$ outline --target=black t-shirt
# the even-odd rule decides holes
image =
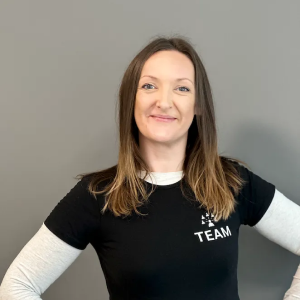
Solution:
[[[90,243],[94,248],[97,254],[105,277],[108,290],[111,300],[221,300],[239,300],[237,275],[238,253],[238,241],[239,229],[241,224],[253,226],[262,218],[272,201],[276,187],[241,165],[235,164],[242,176],[247,182],[237,197],[238,205],[227,221],[222,220],[215,222],[213,216],[208,214],[203,208],[199,209],[199,203],[190,201],[183,197],[180,188],[180,182],[157,187],[150,197],[148,203],[138,209],[143,213],[148,213],[147,217],[134,214],[124,219],[115,216],[108,210],[103,216],[100,212],[104,204],[103,194],[94,199],[87,190],[88,178],[79,181],[61,201],[55,207],[44,222],[48,229],[61,239],[73,247],[83,250]],[[151,187],[151,183],[145,182],[146,186]]]

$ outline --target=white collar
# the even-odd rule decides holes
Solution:
[[[180,181],[182,177],[183,173],[183,171],[177,171],[175,172],[150,172],[150,176],[148,175],[144,180],[150,183],[152,183],[158,185],[167,185]],[[138,175],[141,179],[147,173],[144,171],[140,171],[139,170]]]

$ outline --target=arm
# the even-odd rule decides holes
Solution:
[[[0,300],[41,300],[41,295],[75,260],[80,254],[82,250],[73,247],[63,241],[55,235],[43,224],[42,225],[39,230],[23,248],[11,264],[8,269],[2,281],[0,288]]]
[[[284,300],[299,300],[300,298],[300,265],[299,265],[293,280],[291,286],[287,291],[284,296]]]
[[[257,231],[270,240],[278,244],[284,248],[297,255],[300,256],[300,206],[293,202],[276,189],[272,203],[262,218],[254,227]],[[300,264],[290,287],[285,294],[284,300],[300,300]]]

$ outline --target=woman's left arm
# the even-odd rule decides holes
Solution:
[[[270,240],[278,244],[284,248],[297,255],[300,256],[300,206],[289,199],[279,191],[276,188],[274,197],[268,209],[262,218],[254,227],[258,232]],[[291,285],[284,295],[284,300],[300,300],[300,265],[299,265]]]

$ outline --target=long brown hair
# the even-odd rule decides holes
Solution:
[[[119,155],[117,164],[109,168],[99,171],[76,175],[77,180],[90,176],[88,190],[96,198],[97,194],[105,193],[105,204],[101,211],[102,214],[108,209],[116,216],[126,217],[134,211],[140,215],[144,215],[136,209],[143,205],[149,198],[154,189],[147,192],[143,180],[150,173],[150,169],[143,159],[139,150],[138,129],[134,117],[134,110],[137,88],[143,66],[149,57],[160,50],[178,51],[186,55],[193,63],[195,70],[195,100],[196,110],[201,113],[195,115],[188,132],[186,151],[183,167],[183,178],[181,182],[181,189],[184,196],[198,202],[203,207],[214,215],[216,220],[227,219],[235,209],[235,198],[245,181],[240,176],[233,163],[245,163],[238,159],[218,155],[217,134],[216,128],[214,107],[210,85],[204,66],[190,42],[185,37],[176,36],[168,38],[161,36],[155,38],[151,41],[136,55],[127,68],[123,77],[119,91],[118,116],[119,138]],[[143,179],[138,176],[138,170],[147,171]]]

